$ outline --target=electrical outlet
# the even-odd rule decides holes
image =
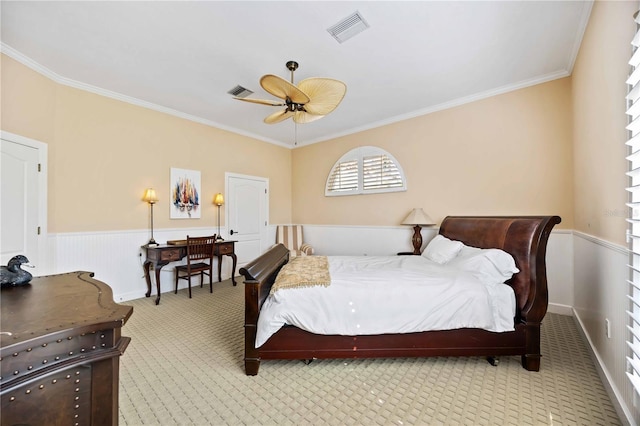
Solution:
[[[611,338],[611,331],[610,322],[608,318],[605,318],[605,334],[607,338]]]

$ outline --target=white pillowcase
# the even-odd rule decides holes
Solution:
[[[449,266],[464,270],[472,274],[485,284],[496,284],[503,283],[512,278],[513,274],[518,273],[519,271],[512,256],[506,252],[500,249],[482,249],[463,245],[458,255],[446,264]]]
[[[424,250],[422,256],[436,263],[443,264],[448,262],[456,257],[463,247],[463,242],[451,240],[439,234],[432,239]]]

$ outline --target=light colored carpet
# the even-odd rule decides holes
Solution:
[[[483,358],[462,357],[350,360],[315,360],[309,366],[299,361],[262,361],[258,376],[249,377],[244,374],[243,351],[243,286],[241,282],[234,288],[229,280],[214,284],[213,295],[205,289],[194,288],[192,300],[185,291],[163,294],[160,305],[154,306],[154,297],[125,302],[134,307],[133,315],[123,329],[123,335],[132,337],[132,341],[121,360],[120,389],[120,425],[388,425],[616,425],[620,422],[572,318],[548,313],[542,327],[542,359],[540,372],[528,372],[521,367],[520,357],[502,357],[497,367],[490,366]]]

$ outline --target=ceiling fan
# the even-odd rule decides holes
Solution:
[[[263,76],[260,80],[261,87],[270,94],[283,100],[277,101],[234,97],[238,100],[272,106],[283,106],[286,107],[266,117],[263,121],[268,124],[274,124],[292,117],[296,123],[305,124],[320,119],[334,110],[344,97],[346,90],[346,84],[338,80],[327,78],[308,78],[299,82],[297,86],[293,84],[293,75],[299,64],[294,61],[287,61],[286,66],[291,72],[291,83],[278,76],[268,74]]]

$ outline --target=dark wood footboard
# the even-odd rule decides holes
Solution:
[[[443,220],[439,234],[475,247],[503,249],[513,256],[520,271],[509,282],[516,294],[517,308],[514,332],[494,333],[478,329],[468,329],[368,336],[317,335],[291,326],[284,326],[259,348],[255,348],[256,330],[260,307],[268,295],[277,274],[289,258],[288,250],[280,243],[239,270],[245,279],[245,369],[247,375],[257,375],[261,359],[365,358],[379,357],[462,356],[482,356],[521,355],[523,368],[537,372],[540,367],[540,324],[547,310],[548,300],[546,269],[546,246],[551,230],[561,219],[557,216],[515,216],[511,217],[448,217]]]
[[[245,279],[245,369],[247,375],[257,375],[260,362],[259,350],[255,348],[255,343],[259,310],[267,297],[278,273],[284,264],[288,263],[289,257],[289,250],[282,244],[278,244],[239,270]]]

